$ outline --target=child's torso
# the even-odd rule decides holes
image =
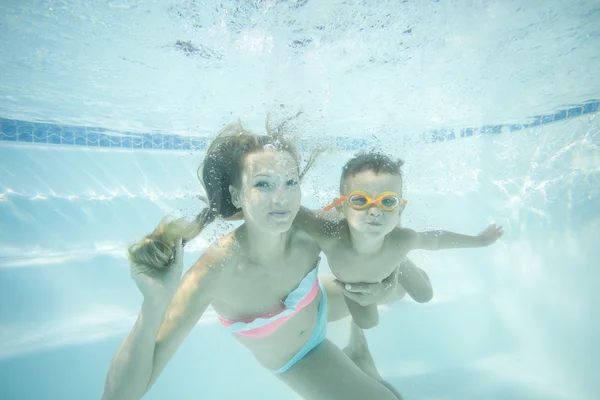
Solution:
[[[405,258],[408,252],[408,247],[397,238],[386,237],[380,250],[371,254],[361,254],[354,249],[348,236],[344,235],[339,239],[330,242],[322,247],[328,247],[322,250],[327,257],[330,269],[337,279],[346,283],[377,283],[390,276]]]

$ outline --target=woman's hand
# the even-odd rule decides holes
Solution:
[[[345,296],[363,306],[380,303],[397,290],[397,276],[398,270],[396,269],[391,275],[380,282],[376,283],[344,283],[338,280],[334,280],[335,284],[341,288]]]
[[[145,299],[151,301],[165,302],[168,304],[173,296],[178,286],[182,276],[183,252],[182,239],[178,238],[175,242],[173,260],[165,269],[159,270],[142,265],[136,264],[131,264],[130,271],[132,278]]]

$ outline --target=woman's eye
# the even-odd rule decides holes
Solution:
[[[291,179],[287,181],[287,185],[290,186],[294,186],[298,185],[298,181],[295,179]]]
[[[265,188],[270,186],[268,182],[262,181],[256,182],[254,186],[260,188]]]

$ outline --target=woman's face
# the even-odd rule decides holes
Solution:
[[[301,199],[301,194],[299,180],[298,167],[294,159],[287,151],[266,150],[249,154],[245,157],[240,178],[240,188],[230,188],[235,205],[242,208],[245,221],[265,230],[276,232],[284,232],[289,230],[295,217],[299,210]]]

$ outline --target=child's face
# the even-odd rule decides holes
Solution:
[[[383,237],[394,229],[399,223],[403,205],[390,211],[386,211],[374,203],[369,207],[363,210],[357,210],[351,207],[348,202],[344,202],[342,207],[343,213],[348,222],[350,229],[374,237]],[[360,172],[353,176],[349,176],[345,181],[343,195],[348,196],[353,192],[358,191],[367,192],[373,199],[385,192],[392,192],[401,197],[402,195],[402,177],[386,173],[377,174],[369,170]]]

